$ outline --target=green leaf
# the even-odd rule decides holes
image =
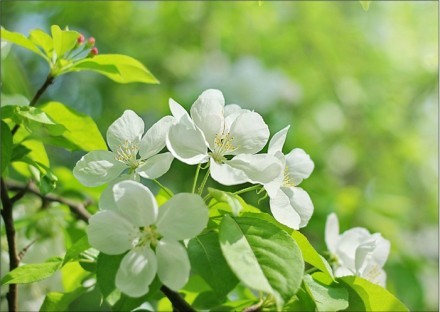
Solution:
[[[188,244],[188,253],[191,264],[191,268],[205,280],[212,289],[217,298],[223,298],[235,287],[238,282],[238,280],[229,267],[223,255],[220,247],[218,234],[215,232],[208,232],[208,233],[200,235],[190,240]],[[217,301],[216,305],[222,303]]]
[[[31,150],[25,146],[21,144],[16,144],[13,146],[11,158],[11,162],[20,160],[31,152]]]
[[[45,32],[39,29],[35,29],[30,32],[29,37],[29,38],[35,45],[39,46],[45,51],[46,55],[50,55],[49,54],[53,49],[53,40],[51,36]]]
[[[297,243],[302,253],[305,262],[306,262],[328,275],[334,281],[334,277],[331,268],[327,261],[318,253],[303,234],[298,231],[293,231],[291,235]]]
[[[61,59],[67,51],[69,51],[75,47],[77,40],[80,35],[78,32],[74,31],[62,30],[58,25],[52,25],[51,30],[53,41],[53,45],[57,58],[57,59]]]
[[[41,56],[46,59],[47,59],[40,49],[30,40],[27,37],[20,33],[15,32],[11,32],[1,27],[1,31],[0,36],[2,39],[10,42],[27,49]]]
[[[232,219],[229,215],[225,215],[220,225],[220,231],[219,236],[221,248],[224,256],[231,269],[242,282],[248,287],[271,294],[275,297],[278,309],[294,295],[300,287],[304,269],[304,263],[302,258],[300,249],[292,238],[284,231],[270,223],[259,219],[246,217]]]
[[[80,239],[73,244],[67,251],[64,258],[63,263],[63,265],[70,261],[74,261],[78,260],[81,253],[86,250],[92,247],[89,243],[87,235],[85,235]]]
[[[219,202],[223,202],[227,203],[230,207],[233,215],[237,217],[239,213],[243,208],[243,207],[240,201],[241,198],[239,196],[232,193],[219,190],[212,188],[208,188],[208,191],[211,196]]]
[[[121,294],[119,290],[116,289],[115,284],[115,279],[118,268],[121,261],[124,256],[124,254],[113,256],[107,255],[103,253],[99,253],[97,261],[97,270],[96,272],[97,284],[104,298],[112,305],[116,303],[120,298]]]
[[[84,114],[75,111],[59,102],[49,102],[40,106],[41,110],[46,113],[49,117],[57,123],[61,124],[65,127],[66,131],[62,133],[62,137],[66,140],[50,141],[52,144],[59,145],[71,150],[82,150],[86,151],[99,150],[107,150],[107,146],[96,124],[92,118]]]
[[[304,275],[304,283],[307,290],[312,298],[313,298],[316,305],[316,311],[339,311],[348,308],[348,293],[346,289],[339,287],[331,287],[321,284],[316,281],[309,275]]]
[[[363,1],[361,0],[359,1],[361,5],[364,10],[364,11],[368,11],[371,1],[372,0],[368,1]]]
[[[66,293],[54,292],[49,292],[46,296],[41,307],[40,306],[40,311],[56,312],[61,311],[67,311],[69,307],[69,304],[77,298],[86,291],[86,288],[80,287],[74,291]]]
[[[45,263],[29,264],[21,266],[15,269],[4,276],[1,281],[1,285],[10,284],[22,284],[31,283],[42,280],[51,276],[61,267],[62,263],[62,258],[58,257],[48,259]]]
[[[78,62],[69,69],[75,71],[87,70],[96,72],[106,76],[111,79],[119,83],[129,83],[133,82],[152,83],[158,83],[158,81],[142,63],[131,57],[125,55],[113,54],[104,54],[100,55],[96,55],[95,57],[86,59]]]
[[[409,309],[399,300],[387,290],[360,277],[356,276],[348,276],[344,277],[338,278],[342,285],[346,286],[349,292],[349,310],[357,310],[361,309],[365,311],[409,311]]]
[[[0,173],[2,176],[5,169],[6,169],[11,161],[12,157],[13,145],[12,134],[10,129],[7,124],[3,121],[1,121],[1,158],[1,162]]]
[[[27,106],[8,106],[3,108],[6,112],[8,117],[12,117],[14,121],[23,124],[29,132],[36,136],[39,135],[53,135],[57,136],[62,134],[66,129],[64,126],[55,122],[43,111],[39,108]]]

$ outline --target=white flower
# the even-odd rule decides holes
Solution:
[[[380,233],[371,234],[364,228],[356,227],[339,234],[339,224],[336,214],[332,213],[327,217],[325,232],[325,239],[328,250],[336,260],[334,267],[336,277],[354,275],[362,277],[385,288],[386,278],[386,272],[382,269],[388,257],[390,248],[390,242],[382,237]]]
[[[234,185],[247,182],[258,183],[266,183],[274,179],[279,174],[281,167],[277,159],[269,155],[256,155],[266,144],[269,137],[269,130],[263,119],[258,113],[243,109],[234,104],[225,106],[225,101],[223,95],[219,90],[210,89],[203,92],[191,107],[190,116],[181,105],[170,99],[170,109],[177,122],[170,129],[166,141],[167,147],[174,156],[183,162],[191,165],[204,163],[210,161],[210,170],[212,178],[223,185]],[[227,156],[235,156],[229,160]]]
[[[82,157],[77,163],[73,170],[74,176],[83,184],[87,186],[98,186],[113,181],[119,177],[122,173],[128,169],[128,174],[137,179],[141,176],[148,179],[155,179],[166,173],[169,169],[173,160],[173,156],[168,152],[158,154],[165,146],[165,138],[169,129],[174,119],[172,116],[165,116],[156,123],[142,136],[144,132],[144,123],[142,119],[131,110],[126,110],[123,115],[110,125],[107,132],[107,140],[110,151],[92,151]]]
[[[270,198],[270,208],[273,215],[277,221],[293,229],[298,229],[306,226],[312,215],[314,210],[313,204],[307,192],[297,186],[305,179],[309,177],[314,168],[314,164],[310,157],[304,150],[297,148],[294,149],[286,155],[281,152],[286,139],[287,132],[290,126],[288,126],[274,135],[269,143],[268,154],[273,155],[279,159],[283,166],[283,170],[277,179],[269,183],[263,184]]]
[[[148,188],[137,182],[128,180],[113,185],[113,196],[100,201],[100,211],[89,219],[88,236],[91,245],[102,252],[111,255],[116,255],[129,251],[123,258],[117,271],[115,283],[116,287],[129,296],[138,297],[147,293],[150,285],[157,273],[161,282],[173,290],[177,290],[184,286],[188,280],[190,271],[190,263],[186,250],[179,241],[192,238],[199,234],[206,227],[208,220],[208,209],[199,195],[186,193],[177,194],[159,208],[154,197]]]

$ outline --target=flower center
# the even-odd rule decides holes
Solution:
[[[139,148],[137,144],[133,142],[125,141],[122,145],[121,144],[115,152],[116,154],[115,159],[124,163],[129,166],[133,168],[135,168],[139,166],[139,162],[137,159],[137,154],[139,150]]]
[[[219,163],[223,162],[225,160],[224,155],[229,152],[231,152],[237,149],[233,144],[233,140],[234,138],[229,134],[231,133],[225,133],[227,134],[221,133],[223,134],[216,134],[214,142],[214,150],[211,154],[215,161]]]
[[[139,230],[138,236],[134,243],[134,247],[147,247],[151,246],[154,247],[156,246],[158,241],[161,237],[160,233],[159,233],[154,225],[149,225],[151,226],[141,227]]]
[[[284,177],[283,181],[282,186],[287,187],[292,187],[296,186],[291,177],[289,176],[288,171],[288,166],[286,165],[284,169]]]

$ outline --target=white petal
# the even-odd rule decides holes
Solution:
[[[281,161],[276,157],[272,155],[266,154],[259,154],[255,155],[249,154],[242,154],[236,156],[230,160],[226,162],[230,166],[235,169],[242,170],[247,177],[249,182],[256,184],[265,184],[271,182],[276,179],[279,179],[281,174],[283,173],[283,167]]]
[[[268,152],[270,154],[274,154],[277,152],[282,152],[283,147],[286,139],[287,133],[290,127],[290,125],[289,125],[273,135],[273,136],[269,143]]]
[[[208,209],[200,196],[195,194],[185,193],[180,193],[174,196],[160,207],[158,219],[156,225],[159,233],[168,238],[178,240],[188,239],[196,236],[206,227],[208,220]]]
[[[281,170],[279,175],[274,179],[268,183],[264,183],[264,187],[270,197],[272,197],[276,196],[276,195],[280,189],[284,181],[285,156],[284,155],[281,151],[278,151],[273,154],[272,155],[278,159],[282,169]]]
[[[224,110],[224,116],[226,117],[243,109],[238,105],[236,104],[227,104],[229,105],[225,105]]]
[[[379,234],[373,234],[373,236],[377,235],[376,242],[376,247],[372,254],[372,256],[377,264],[381,267],[383,267],[389,255],[390,249],[390,241],[389,241],[385,239]]]
[[[109,151],[93,151],[83,156],[79,161],[78,161],[73,170],[73,175],[83,184],[90,187],[105,184],[117,178],[127,167],[124,163],[120,162],[115,159],[115,154]]]
[[[290,187],[286,188],[282,187],[282,191],[289,197],[290,203],[294,210],[300,215],[301,221],[299,225],[300,228],[305,227],[308,223],[314,211],[314,207],[312,202],[307,192],[302,189],[303,188],[297,187]]]
[[[160,240],[156,248],[156,252],[158,263],[158,275],[161,282],[171,289],[177,291],[183,287],[188,282],[190,271],[190,262],[186,250],[181,244],[174,240],[165,238]]]
[[[304,150],[298,148],[294,148],[290,153],[286,155],[286,159],[287,173],[289,177],[293,182],[296,185],[300,184],[304,179],[308,178],[312,172],[314,168],[314,164],[310,157]]]
[[[130,221],[130,222],[138,227],[147,226],[155,222],[158,214],[158,209],[156,201],[150,190],[145,186],[140,183],[133,181],[125,181],[117,183],[113,187],[113,195],[115,203],[118,208],[118,212]]]
[[[203,135],[200,130],[192,127],[189,127],[181,123],[179,123],[172,126],[169,131],[166,141],[167,147],[174,157],[185,163],[192,165],[206,162],[209,158],[207,152],[207,146]]]
[[[226,185],[235,185],[245,183],[249,181],[249,179],[243,171],[239,169],[235,169],[226,163],[221,164],[212,159],[210,163],[210,174],[213,179],[221,184]]]
[[[233,139],[232,143],[236,149],[235,151],[230,154],[236,155],[244,153],[254,154],[260,151],[266,144],[270,135],[268,127],[261,116],[255,112],[247,112],[238,116],[231,126],[230,133],[232,135]]]
[[[166,137],[168,133],[169,129],[174,122],[175,118],[171,116],[165,116],[155,123],[151,127],[146,133],[143,137],[140,143],[139,148],[139,154],[142,159],[146,159],[158,153],[165,147],[166,143]]]
[[[354,272],[348,268],[343,266],[340,266],[336,268],[334,272],[334,276],[337,277],[350,276],[355,275],[355,272]]]
[[[130,110],[126,110],[121,117],[120,117],[110,125],[107,131],[107,142],[109,146],[112,151],[117,151],[118,147],[122,145],[127,142],[138,144],[144,132],[144,122],[137,114]]]
[[[134,237],[137,232],[136,226],[115,211],[105,210],[107,211],[101,211],[94,215],[89,220],[89,225],[87,231],[89,241],[91,246],[109,255],[115,255],[123,253],[131,248]]]
[[[121,262],[115,278],[115,286],[124,293],[132,297],[139,297],[149,292],[149,286],[155,277],[157,270],[157,261],[154,252],[149,248],[144,248],[140,249],[134,249],[125,255]]]
[[[355,268],[356,272],[360,272],[367,264],[366,262],[370,260],[368,259],[371,258],[371,254],[375,248],[376,246],[376,242],[371,240],[358,246],[355,253]]]
[[[189,116],[187,112],[182,106],[172,99],[170,97],[169,102],[169,104],[170,110],[172,114],[176,119],[178,122],[184,116],[190,117]]]
[[[270,209],[275,219],[279,222],[289,227],[290,228],[298,230],[300,228],[301,218],[299,214],[291,207],[290,201],[287,195],[280,189],[276,196],[270,198]]]
[[[140,166],[136,170],[137,173],[144,178],[149,179],[155,179],[161,176],[167,172],[170,168],[172,162],[174,158],[170,152],[155,155],[148,159]]]
[[[357,227],[346,231],[340,235],[336,248],[335,254],[344,265],[349,268],[353,271],[355,271],[355,258],[356,250],[360,244],[368,240],[370,233],[364,228]]]
[[[224,97],[220,90],[210,89],[202,93],[192,106],[190,111],[191,117],[197,127],[203,132],[207,142],[211,147],[212,150],[216,135],[222,132],[224,125],[224,119],[223,115],[224,105]]]
[[[327,218],[325,228],[325,241],[328,249],[333,255],[336,251],[336,247],[339,239],[339,224],[337,216],[335,213],[331,213]]]

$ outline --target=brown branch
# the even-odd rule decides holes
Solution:
[[[50,74],[49,74],[46,79],[42,86],[40,87],[34,96],[29,104],[29,106],[34,106],[41,96],[51,84],[52,84],[55,77],[54,77]],[[20,126],[18,123],[17,125],[15,125],[11,132],[13,136],[18,130]]]
[[[170,289],[164,285],[162,285],[160,289],[166,296],[170,301],[171,302],[173,307],[173,311],[180,312],[195,312],[195,310],[182,298],[180,294]]]
[[[2,206],[1,215],[4,221],[5,225],[5,230],[7,239],[9,256],[9,270],[11,271],[18,267],[19,261],[16,245],[15,238],[15,229],[14,225],[12,212],[13,208],[13,204],[10,199],[8,194],[8,190],[4,181],[1,177],[1,198]],[[8,310],[12,312],[18,311],[17,299],[18,295],[17,288],[17,284],[9,284],[9,290],[6,296],[8,303]]]
[[[41,194],[40,190],[38,188],[34,183],[30,183],[27,185],[23,185],[16,182],[11,181],[7,181],[6,186],[12,191],[16,191],[20,193],[23,192],[33,194],[39,196],[43,200],[50,202],[57,202],[68,206],[72,213],[75,214],[78,219],[88,222],[88,220],[92,215],[87,211],[86,207],[87,203],[81,203],[61,196],[56,194],[50,193],[45,195]]]

